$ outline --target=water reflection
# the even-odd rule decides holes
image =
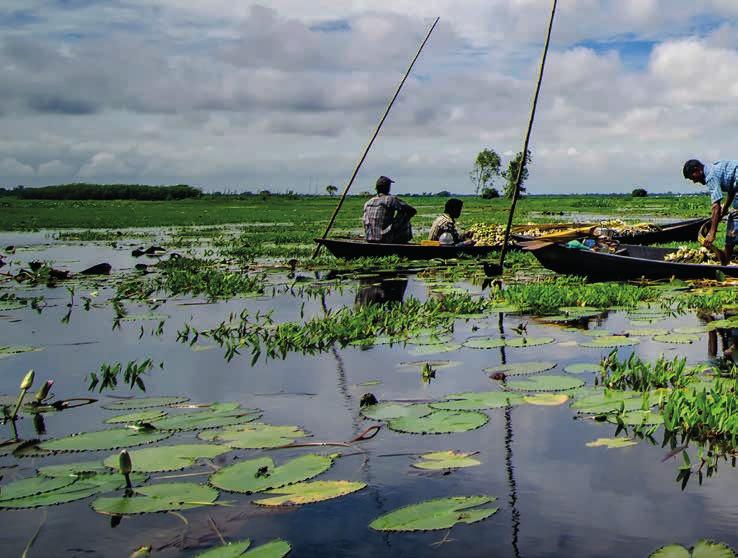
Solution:
[[[408,285],[408,281],[407,277],[398,277],[376,278],[363,278],[359,280],[359,286],[355,300],[355,305],[359,306],[363,306],[371,304],[382,304],[388,302],[402,302]]]

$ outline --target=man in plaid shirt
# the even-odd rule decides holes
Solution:
[[[391,185],[394,181],[385,176],[380,176],[376,183],[377,195],[368,200],[364,206],[363,221],[365,233],[365,239],[369,242],[398,243],[408,243],[412,238],[412,229],[410,223],[411,218],[416,214],[417,210],[405,202],[389,194]]]

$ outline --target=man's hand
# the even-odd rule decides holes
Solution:
[[[711,247],[715,240],[715,234],[711,232],[704,238],[703,245],[706,247]]]

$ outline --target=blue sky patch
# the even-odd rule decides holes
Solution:
[[[624,66],[630,70],[640,71],[646,68],[651,52],[658,41],[643,40],[627,38],[619,38],[606,41],[594,41],[588,40],[579,42],[575,46],[585,47],[594,50],[597,54],[602,54],[613,51],[617,51]]]

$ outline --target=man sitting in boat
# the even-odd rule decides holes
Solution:
[[[461,200],[454,198],[450,198],[446,202],[443,214],[437,217],[432,224],[429,235],[429,240],[438,241],[442,244],[467,245],[472,245],[476,242],[470,238],[472,233],[468,232],[461,234],[456,226],[456,221],[461,215],[463,204]]]
[[[683,172],[684,177],[696,183],[706,185],[712,201],[710,230],[704,240],[704,245],[709,248],[714,243],[719,222],[730,210],[731,205],[734,201],[737,188],[736,181],[738,177],[738,161],[732,160],[718,161],[711,165],[705,165],[698,160],[692,159],[684,163]],[[738,220],[735,219],[735,211],[729,214],[726,232],[725,253],[728,260],[732,259],[734,247],[738,233]],[[720,203],[725,196],[725,200],[721,208]]]
[[[380,176],[376,183],[377,194],[364,204],[363,221],[366,241],[371,242],[391,243],[396,244],[409,242],[412,238],[411,218],[416,214],[417,210],[405,202],[390,194],[390,187],[394,181],[385,176]]]

